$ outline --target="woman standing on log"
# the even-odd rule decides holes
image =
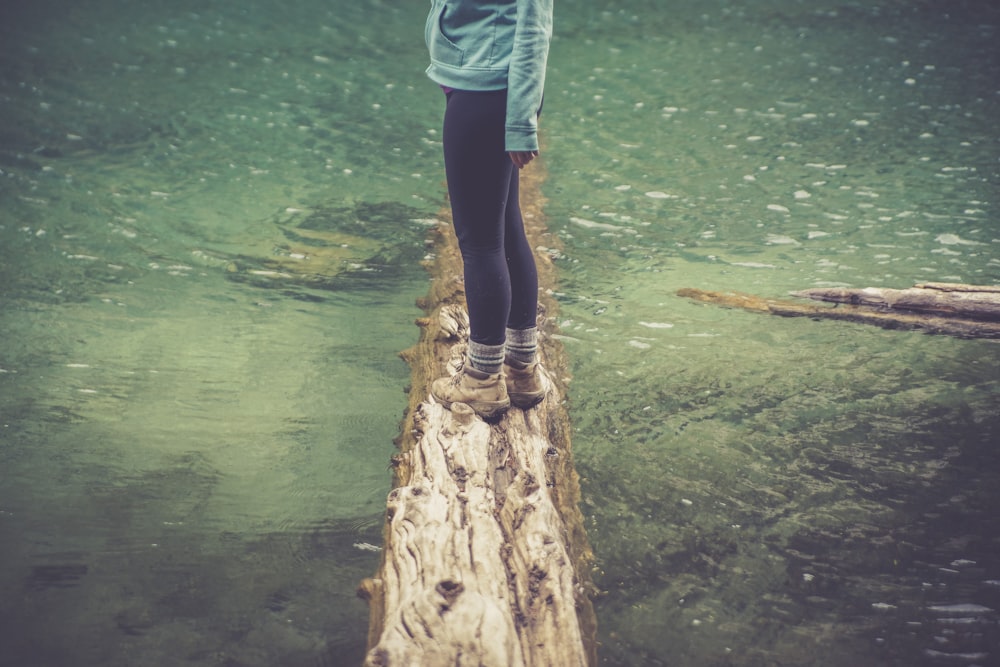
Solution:
[[[435,380],[430,393],[447,408],[460,401],[487,419],[504,413],[511,403],[524,409],[540,402],[545,394],[536,359],[537,274],[533,255],[525,235],[518,199],[518,171],[538,156],[537,117],[541,110],[546,65],[552,30],[552,0],[433,0],[425,28],[425,38],[431,57],[427,75],[444,89],[447,98],[443,134],[445,168],[454,226],[462,257],[470,327],[468,351],[462,370],[452,377]]]

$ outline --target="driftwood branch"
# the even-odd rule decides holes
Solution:
[[[769,299],[737,292],[717,292],[688,288],[677,290],[680,296],[703,302],[790,317],[799,316],[844,320],[889,328],[910,329],[969,338],[1000,338],[1000,287],[942,283],[922,283],[908,289],[870,288],[857,289],[835,288],[817,288],[794,292],[793,296],[835,303],[833,307],[785,300]]]
[[[468,332],[459,253],[449,224],[444,223],[435,230],[434,257],[428,267],[435,279],[421,305],[429,316],[419,319],[420,342],[402,354],[413,370],[410,403],[393,461],[395,480],[387,504],[382,563],[376,575],[360,584],[359,594],[370,602],[368,665],[583,666],[596,664],[596,640],[589,571],[592,558],[579,509],[579,482],[572,463],[568,420],[563,402],[566,363],[554,334],[553,317],[539,316],[540,354],[545,371],[547,399],[527,412],[513,408],[496,424],[488,425],[461,403],[448,410],[428,399],[430,382],[445,372],[453,372],[463,354]],[[536,249],[555,246],[543,224],[537,183],[523,179],[522,200],[528,234]],[[537,253],[541,285],[552,287],[554,272],[547,252]],[[555,303],[542,304],[551,313]]]
[[[975,320],[1000,321],[1000,287],[942,283],[923,283],[907,289],[871,288],[856,289],[836,288],[816,288],[793,292],[794,296],[824,301],[873,307],[885,311],[921,313]]]

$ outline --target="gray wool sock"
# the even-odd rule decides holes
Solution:
[[[482,372],[493,375],[501,371],[504,358],[505,345],[486,345],[470,340],[468,346],[467,356],[468,360],[472,367]]]
[[[506,329],[507,342],[506,349],[506,360],[508,363],[513,361],[522,364],[532,364],[535,360],[537,349],[537,327],[533,327],[526,329]]]

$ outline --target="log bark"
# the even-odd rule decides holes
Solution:
[[[591,598],[590,570],[592,557],[579,508],[579,481],[572,462],[569,422],[563,399],[568,378],[563,351],[555,336],[554,302],[543,297],[539,314],[540,352],[548,392],[543,403],[525,412],[513,407],[497,424],[487,424],[461,403],[447,410],[429,399],[429,383],[446,372],[454,372],[464,353],[468,332],[459,253],[446,210],[430,244],[435,252],[427,265],[434,278],[427,296],[420,304],[428,316],[419,319],[420,341],[402,354],[413,370],[409,405],[393,462],[395,487],[388,496],[382,562],[376,575],[362,582],[358,594],[369,601],[370,619],[366,666],[402,665],[539,666],[583,666],[596,664],[596,624]],[[522,173],[521,198],[527,233],[536,251],[541,290],[555,283],[550,250],[557,245],[543,223],[538,163]]]
[[[733,291],[722,292],[685,288],[678,290],[677,295],[702,302],[789,317],[806,317],[843,320],[879,326],[884,328],[917,330],[966,338],[1000,339],[1000,320],[992,314],[1000,303],[1000,288],[991,286],[977,286],[943,283],[922,283],[909,290],[895,290],[872,288],[854,290],[836,289],[813,289],[792,293],[796,296],[837,303],[834,307],[767,298]]]

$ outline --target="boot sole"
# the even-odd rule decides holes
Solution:
[[[543,392],[539,394],[518,394],[510,393],[509,395],[511,404],[519,409],[526,410],[538,405],[545,397],[545,393]]]

